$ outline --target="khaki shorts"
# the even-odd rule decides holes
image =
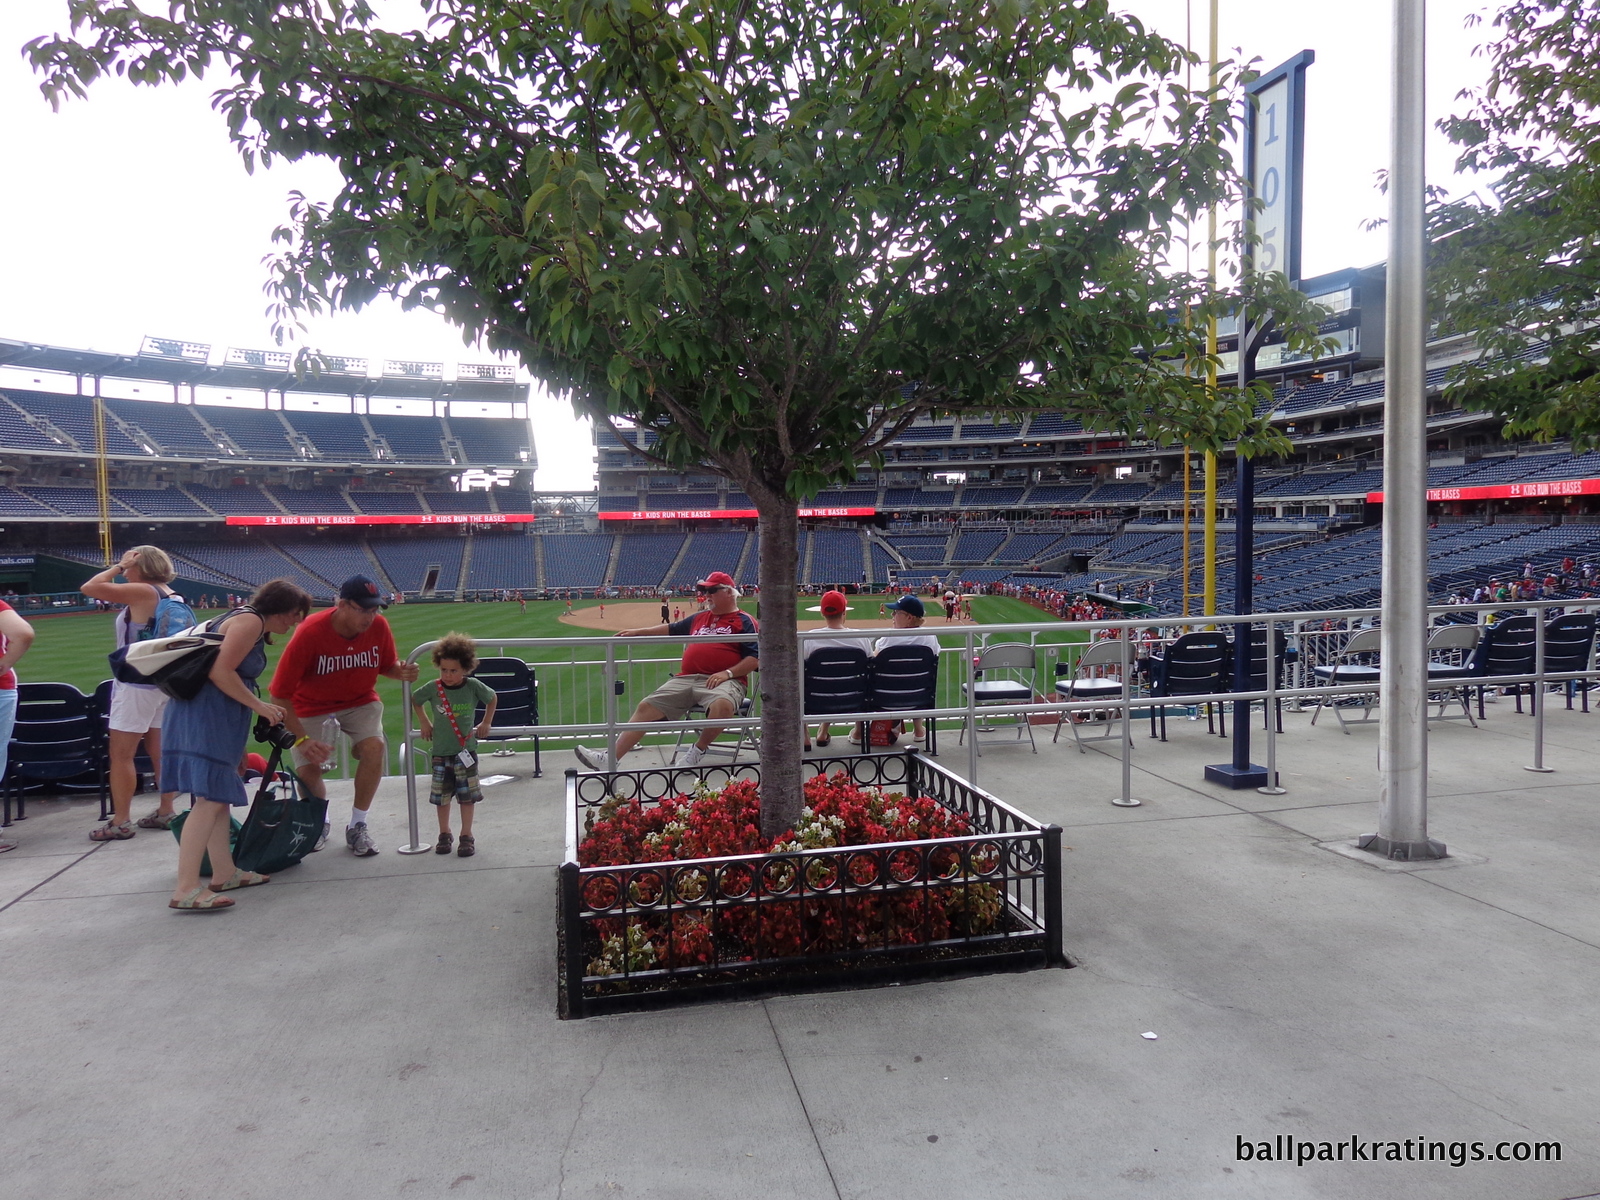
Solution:
[[[642,702],[658,709],[666,720],[682,719],[692,708],[706,706],[719,697],[729,700],[736,711],[746,694],[746,685],[743,679],[731,679],[716,688],[707,688],[705,675],[675,675]]]
[[[381,701],[373,701],[359,706],[307,718],[300,718],[306,734],[311,740],[333,745],[341,731],[346,735],[352,747],[372,736],[384,740],[382,725],[383,706]],[[292,752],[297,766],[306,766],[311,760],[304,747],[296,747]]]

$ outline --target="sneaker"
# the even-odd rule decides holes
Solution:
[[[593,771],[611,773],[614,769],[610,754],[603,748],[592,748],[580,746],[574,746],[574,752],[579,761]]]
[[[368,830],[367,824],[363,822],[346,828],[347,844],[356,856],[361,857],[375,856],[379,853]]]
[[[694,767],[699,765],[704,757],[704,751],[696,745],[690,745],[679,750],[671,764],[675,767]]]
[[[325,822],[320,836],[312,847],[310,852],[316,852],[322,850],[326,845],[330,835],[331,829],[330,823]]]

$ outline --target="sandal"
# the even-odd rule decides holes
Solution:
[[[471,857],[475,854],[475,839],[473,835],[463,834],[459,840],[459,847],[457,851],[457,855],[462,858]]]
[[[209,889],[203,886],[195,889],[181,899],[169,901],[169,909],[190,912],[212,912],[221,911],[234,906],[234,900],[214,895],[208,902],[199,900],[200,895]]]
[[[815,740],[815,745],[820,748],[830,746],[832,736],[830,732],[823,732],[818,735]]]
[[[178,815],[176,811],[162,814],[158,811],[154,811],[139,819],[136,823],[139,828],[158,830],[168,830]]]
[[[113,840],[127,840],[136,836],[136,832],[131,822],[119,825],[114,822],[108,821],[104,826],[98,827],[90,832],[89,837],[91,841],[100,842],[107,842]]]
[[[271,880],[269,876],[236,868],[231,877],[225,881],[219,883],[214,878],[209,887],[212,892],[221,892],[266,884]]]
[[[435,853],[439,855],[445,855],[449,854],[452,848],[453,835],[448,831],[440,832],[438,842],[435,848]]]

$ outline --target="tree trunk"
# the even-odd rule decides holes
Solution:
[[[802,806],[802,677],[796,621],[796,600],[798,565],[798,505],[792,498],[765,488],[748,488],[758,511],[760,538],[759,582],[762,619],[759,637],[762,713],[761,736],[761,822],[763,838],[772,840],[798,823]]]

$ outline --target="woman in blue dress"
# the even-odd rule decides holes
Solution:
[[[259,698],[254,684],[266,665],[265,645],[271,634],[288,632],[310,612],[312,600],[304,590],[286,579],[275,579],[263,585],[248,602],[211,624],[225,633],[208,680],[193,700],[172,699],[166,709],[161,763],[162,791],[191,793],[192,806],[181,833],[177,887],[168,907],[186,912],[211,912],[233,907],[233,901],[216,893],[267,883],[269,876],[235,869],[229,844],[230,809],[249,803],[240,771],[254,713],[275,724],[283,722],[284,709]],[[213,872],[209,886],[200,884],[201,863],[209,852]]]

